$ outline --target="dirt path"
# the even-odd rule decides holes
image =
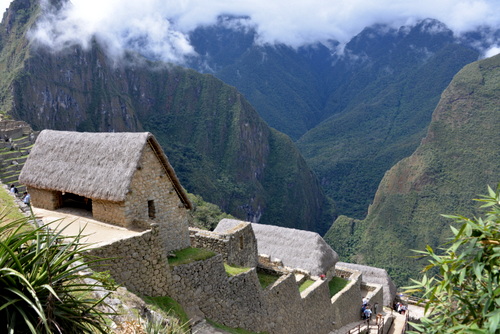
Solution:
[[[82,241],[96,244],[118,240],[139,234],[139,232],[129,230],[125,228],[93,220],[89,213],[84,210],[69,208],[65,208],[54,211],[37,208],[33,207],[33,211],[36,217],[42,220],[44,224],[56,221],[59,221],[50,225],[57,231],[64,229],[62,233],[64,235],[77,235],[81,229],[85,236]]]

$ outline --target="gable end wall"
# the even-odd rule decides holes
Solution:
[[[131,191],[127,194],[124,209],[127,226],[135,228],[149,228],[151,223],[156,223],[160,225],[160,236],[164,241],[164,245],[167,251],[175,250],[185,248],[190,246],[190,242],[188,224],[188,211],[177,194],[167,172],[149,145],[147,143],[140,158],[138,168],[133,175],[130,187]],[[153,201],[155,217],[150,219],[148,205],[148,201]]]

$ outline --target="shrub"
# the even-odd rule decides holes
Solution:
[[[412,280],[416,285],[406,288],[408,292],[423,292],[422,299],[425,303],[426,317],[421,319],[421,324],[413,324],[419,332],[430,333],[500,333],[500,210],[500,185],[496,191],[488,187],[489,195],[478,200],[484,203],[481,208],[487,210],[484,216],[472,219],[461,216],[444,216],[454,220],[459,224],[458,228],[451,226],[454,237],[446,247],[437,252],[428,245],[426,251],[416,251],[424,255],[429,261],[429,265],[423,269],[425,273],[420,281]],[[426,274],[433,268],[439,271],[439,275],[430,275]]]
[[[98,279],[86,266],[99,260],[85,260],[81,253],[87,249],[88,245],[81,243],[82,233],[72,237],[64,236],[59,233],[51,232],[46,226],[37,228],[31,225],[28,218],[8,222],[3,215],[0,219],[0,333],[107,333],[104,316],[110,313],[104,313],[100,308],[105,297],[97,300],[92,292],[96,284],[100,284]],[[97,283],[88,283],[94,280],[85,280],[85,278],[97,278]]]

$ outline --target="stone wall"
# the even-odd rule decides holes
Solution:
[[[92,214],[94,219],[128,228],[132,226],[127,226],[126,222],[125,211],[125,204],[122,202],[114,202],[98,200],[92,200]],[[148,225],[147,229],[151,228]]]
[[[161,226],[160,231],[162,239],[166,243],[162,246],[168,251],[182,249],[190,246],[190,242],[188,226],[188,212],[175,190],[164,167],[159,160],[149,145],[146,145],[142,154],[139,164],[139,169],[135,172],[130,185],[131,192],[127,196],[125,203],[126,225],[142,228],[148,227],[150,223],[157,223]]]
[[[255,268],[233,277],[227,277],[223,265],[223,258],[220,254],[210,259],[178,266],[172,268],[172,285],[169,289],[169,295],[180,302],[186,309],[197,312],[199,316],[206,317],[231,327],[239,327],[258,332],[263,331],[276,334],[309,333],[328,333],[333,330],[360,319],[361,294],[360,290],[361,280],[361,273],[352,270],[350,277],[353,281],[334,297],[330,298],[328,284],[329,280],[318,280],[301,294],[294,273],[285,274],[272,285],[263,290],[260,285]]]
[[[192,247],[209,249],[223,256],[224,261],[232,265],[247,267],[255,267],[257,264],[257,242],[250,223],[243,222],[234,228],[224,233],[218,233],[194,228],[190,228],[191,245]]]
[[[361,290],[366,291],[366,297],[368,298],[368,302],[371,307],[374,314],[382,312],[384,304],[383,286],[378,284],[373,283],[369,283],[361,282]]]
[[[88,251],[88,255],[109,259],[92,268],[97,271],[110,271],[110,273],[117,283],[125,286],[132,291],[139,294],[151,296],[166,296],[171,279],[170,269],[168,265],[167,253],[161,246],[161,241],[157,224],[152,224],[152,229],[141,233],[140,235],[127,238],[106,244],[100,244],[99,246]]]
[[[31,200],[32,205],[41,208],[49,210],[54,210],[60,207],[62,202],[61,195],[60,197],[60,192],[41,189],[27,186],[27,190],[30,194]]]
[[[345,276],[346,274],[350,272],[349,280],[350,280],[346,287],[331,298],[332,308],[334,315],[336,326],[340,326],[357,321],[361,320],[361,307],[362,303],[361,286],[361,272],[345,268],[337,268],[337,271]]]

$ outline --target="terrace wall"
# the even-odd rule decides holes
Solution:
[[[161,246],[162,244],[157,224],[151,224],[151,230],[145,231],[136,236],[126,238],[113,242],[105,244],[101,244],[97,247],[89,250],[86,254],[100,258],[109,259],[92,266],[95,271],[106,271],[108,270],[117,283],[125,286],[130,290],[139,294],[151,296],[164,296],[168,294],[171,279],[172,280],[166,252]]]

